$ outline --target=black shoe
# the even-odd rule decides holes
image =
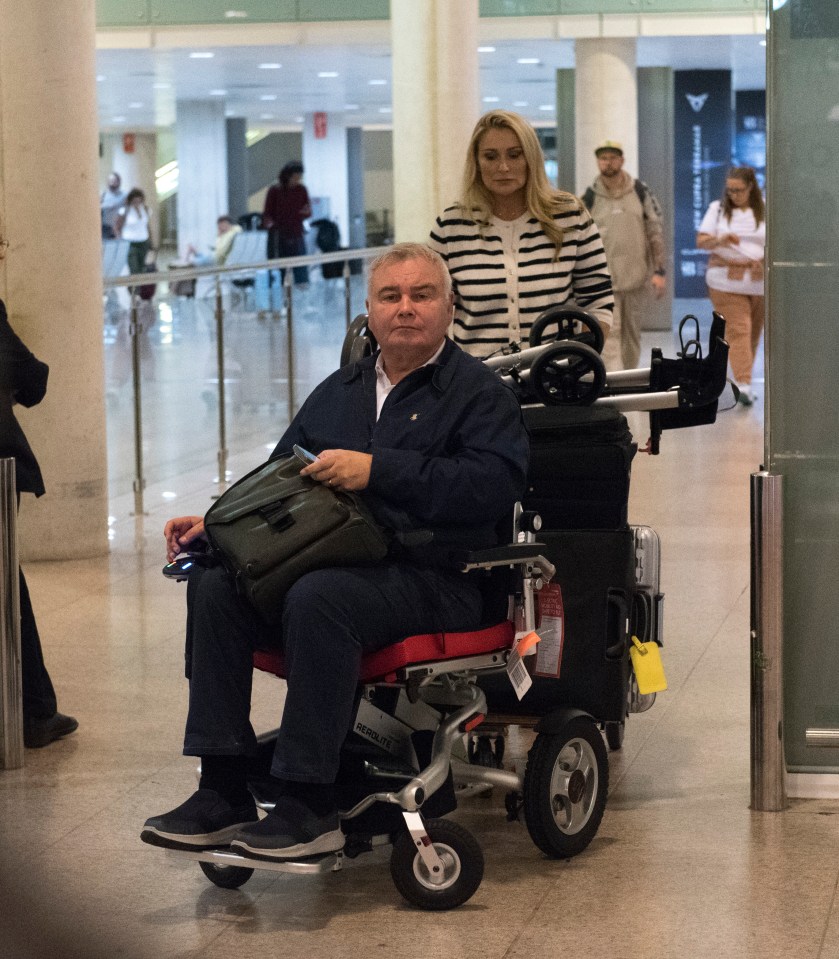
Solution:
[[[178,849],[207,849],[227,846],[232,838],[245,826],[258,820],[257,809],[251,796],[245,805],[233,806],[213,789],[200,788],[179,807],[163,815],[149,818],[145,823],[140,839],[152,845]]]
[[[28,748],[41,748],[75,731],[80,723],[74,718],[57,712],[51,718],[24,721],[24,745]]]
[[[303,858],[339,851],[344,847],[345,838],[341,829],[337,809],[320,817],[297,799],[284,795],[277,802],[273,811],[258,823],[244,827],[230,844],[231,852],[236,852],[248,858],[264,860],[282,860]]]

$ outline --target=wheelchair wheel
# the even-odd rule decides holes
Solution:
[[[524,782],[524,811],[527,828],[536,846],[550,858],[570,858],[582,852],[589,844],[599,828],[606,804],[608,785],[608,757],[601,733],[591,719],[580,716],[570,720],[559,734],[539,733],[529,753]]]
[[[377,342],[368,328],[368,318],[366,314],[360,314],[353,320],[348,329],[342,347],[340,361],[340,367],[344,367],[350,363],[356,362],[366,356],[373,354],[377,348]]]
[[[590,405],[602,394],[606,381],[606,371],[602,358],[594,349],[582,343],[562,340],[548,346],[532,363],[529,373],[529,388],[538,400],[546,405]]]
[[[433,879],[415,847],[413,838],[407,830],[402,830],[394,844],[390,862],[391,874],[395,886],[408,903],[419,908],[429,910],[447,910],[459,906],[472,897],[483,879],[484,861],[480,846],[472,835],[459,824],[443,819],[426,820],[426,829],[434,847],[443,864],[444,875]]]
[[[217,887],[228,889],[237,889],[250,879],[255,869],[245,867],[220,865],[203,861],[198,863],[205,876]]]
[[[598,353],[602,353],[604,338],[602,327],[595,317],[579,309],[558,306],[549,308],[536,318],[529,335],[529,343],[531,347],[554,341],[573,341],[582,343],[591,347]],[[556,326],[556,333],[551,332]]]

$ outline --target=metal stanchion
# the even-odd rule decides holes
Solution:
[[[783,668],[782,651],[783,629],[783,542],[782,477],[761,470],[751,476],[751,808],[760,811],[781,811],[787,807],[783,726]]]
[[[129,287],[131,302],[129,331],[131,339],[132,353],[132,366],[134,413],[135,475],[133,486],[135,507],[134,516],[144,516],[144,498],[145,480],[143,470],[142,435],[142,396],[141,389],[140,330],[138,312],[138,304],[139,298],[136,288]]]
[[[16,533],[16,492],[15,459],[3,457],[0,461],[0,571],[0,674],[0,769],[20,769],[24,764],[23,725],[21,677],[21,649],[17,538]]]
[[[224,318],[223,299],[220,275],[216,275],[215,302],[216,340],[217,352],[219,428],[218,473],[219,495],[225,490],[227,479],[227,469],[228,451],[226,443],[226,397],[224,345],[224,334],[223,330]]]
[[[287,267],[285,274],[283,286],[287,316],[287,364],[288,386],[288,410],[289,424],[293,419],[296,411],[295,390],[294,342],[293,335],[293,314],[292,269]]]

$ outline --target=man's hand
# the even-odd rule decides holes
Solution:
[[[650,281],[655,298],[660,299],[664,294],[666,286],[666,278],[659,274],[653,274]]]
[[[338,449],[324,451],[319,454],[316,462],[312,463],[301,470],[301,475],[306,475],[333,488],[348,491],[359,491],[368,487],[372,463],[372,455],[354,451]]]
[[[164,527],[164,535],[166,540],[167,556],[168,561],[172,562],[178,554],[185,551],[191,542],[204,534],[204,522],[202,516],[187,516],[170,519]]]

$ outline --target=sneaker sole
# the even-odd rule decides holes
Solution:
[[[231,851],[239,853],[247,858],[268,861],[284,860],[302,858],[338,852],[343,849],[345,842],[345,835],[340,828],[319,836],[311,841],[277,849],[251,846],[243,839],[237,839],[230,843]]]
[[[192,850],[210,849],[229,846],[231,841],[244,827],[255,824],[256,820],[236,824],[209,834],[190,835],[166,833],[153,827],[145,827],[140,834],[140,839],[148,844],[164,848]]]

